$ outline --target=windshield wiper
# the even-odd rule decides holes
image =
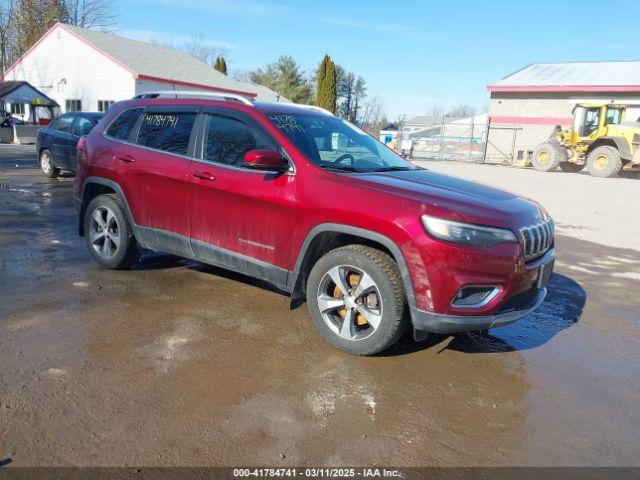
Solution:
[[[344,165],[326,164],[321,164],[323,165],[318,165],[320,168],[325,169],[330,169],[343,171],[359,173],[363,171],[357,169],[354,167],[352,167]]]
[[[372,170],[372,172],[384,172],[397,171],[401,171],[414,170],[414,168],[405,166],[391,166],[387,167],[383,167]]]

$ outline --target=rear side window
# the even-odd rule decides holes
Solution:
[[[52,127],[55,130],[65,133],[71,133],[72,126],[74,118],[71,116],[65,116],[57,119],[54,123]]]
[[[244,163],[244,156],[247,151],[255,149],[267,149],[278,150],[277,145],[265,134],[239,120],[219,115],[208,115],[207,129],[204,152],[204,159],[208,161],[241,167]]]
[[[143,146],[165,151],[171,153],[186,155],[187,153],[191,133],[196,117],[196,113],[174,112],[176,113],[162,112],[145,112],[138,135],[137,144]]]
[[[78,117],[75,125],[73,129],[73,133],[78,136],[86,135],[93,129],[94,123],[90,120],[84,117]]]
[[[137,108],[124,110],[111,124],[106,133],[111,137],[122,140],[127,140],[131,131],[134,127],[142,110],[143,109]]]

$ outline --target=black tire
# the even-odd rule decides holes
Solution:
[[[566,161],[560,163],[559,166],[562,171],[569,173],[576,173],[581,171],[585,168],[586,164],[578,164]]]
[[[138,262],[140,255],[136,240],[126,214],[117,194],[103,194],[92,199],[85,210],[84,219],[84,233],[87,246],[92,256],[100,266],[110,269],[124,269],[130,267]],[[106,222],[106,226],[110,231],[109,238],[100,243],[100,239],[94,241],[93,233],[99,226],[93,214],[99,215]],[[109,221],[114,222],[117,228],[111,228]],[[116,248],[116,243],[111,239],[116,237],[117,232],[118,243]],[[113,218],[108,216],[109,211],[113,213]],[[98,235],[106,231],[103,229]],[[108,248],[104,248],[106,243]]]
[[[39,164],[41,169],[45,176],[49,178],[56,178],[59,174],[59,169],[55,165],[54,158],[52,154],[48,149],[44,149],[39,156]]]
[[[307,303],[315,328],[326,341],[335,347],[356,355],[372,355],[380,352],[397,342],[404,332],[407,325],[406,304],[406,296],[398,266],[390,256],[379,250],[363,245],[350,245],[330,251],[318,260],[311,270],[307,283]],[[380,309],[379,311],[381,319],[378,325],[365,339],[345,339],[331,329],[321,314],[318,299],[323,280],[332,268],[345,265],[352,266],[370,276],[379,294]],[[358,324],[353,330],[364,329],[372,328],[367,324],[361,328]]]
[[[622,160],[619,152],[616,147],[608,146],[601,146],[592,150],[587,157],[587,169],[592,176],[601,177],[614,177],[618,175],[622,168]]]
[[[535,170],[547,172],[555,170],[562,162],[566,161],[567,157],[565,149],[557,143],[552,142],[548,142],[537,146],[532,153],[532,164]]]

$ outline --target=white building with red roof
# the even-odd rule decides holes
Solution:
[[[112,34],[59,23],[54,26],[13,65],[6,72],[3,81],[26,81],[58,103],[63,112],[75,110],[88,111],[105,111],[112,102],[123,100],[148,91],[167,90],[203,90],[239,94],[262,101],[289,101],[267,88],[236,81],[218,71],[186,52],[153,45]]]

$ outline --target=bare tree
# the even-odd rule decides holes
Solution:
[[[384,109],[384,99],[378,94],[367,97],[362,109],[361,120],[362,128],[370,134],[376,137],[378,136],[381,129],[388,121]]]
[[[466,104],[461,104],[452,108],[447,114],[448,117],[459,118],[465,118],[473,116],[476,114],[476,108],[470,105]]]
[[[188,39],[180,44],[176,42],[172,36],[154,37],[149,41],[153,45],[165,48],[169,48],[183,51],[189,53],[196,58],[212,66],[218,57],[224,57],[227,62],[229,57],[227,48],[214,45],[207,41],[205,37],[200,33],[192,33]]]
[[[16,48],[14,30],[15,30],[16,0],[0,0],[0,74],[3,75],[6,70],[13,62]]]
[[[407,115],[403,113],[397,116],[395,121],[393,122],[396,126],[397,127],[399,132],[403,132],[403,130],[407,120]]]
[[[64,2],[67,12],[67,24],[76,25],[81,27],[97,29],[110,29],[115,25],[117,18],[113,10],[113,0],[65,0]]]
[[[444,110],[442,106],[440,105],[433,105],[431,111],[431,116],[435,119],[442,119],[444,116]]]
[[[149,44],[160,47],[165,48],[177,49],[173,36],[163,36],[161,37],[155,36],[149,39]]]
[[[200,33],[192,33],[187,41],[184,45],[184,50],[190,53],[191,55],[208,64],[212,64],[218,54],[218,49],[214,46],[206,42],[204,36]]]
[[[366,96],[367,92],[366,82],[364,78],[360,76],[358,76],[355,82],[353,92],[354,96],[352,118],[349,120],[353,123],[358,125],[362,124],[361,112],[362,104]]]
[[[237,81],[247,83],[251,83],[251,73],[253,72],[246,70],[234,70],[232,74],[231,73],[231,78]]]

